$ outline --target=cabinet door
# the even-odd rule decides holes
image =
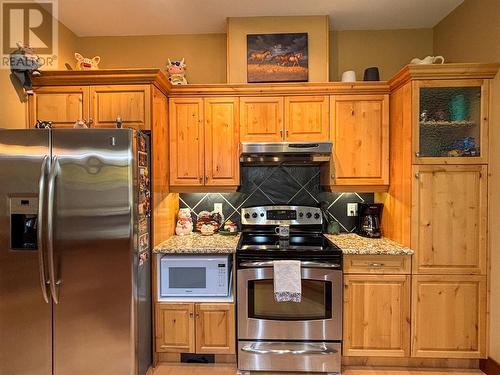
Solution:
[[[414,258],[415,273],[448,274],[486,274],[487,224],[487,166],[480,165],[462,166],[455,165],[447,166],[428,166],[414,166],[412,232],[412,248],[416,250]]]
[[[210,98],[204,100],[205,122],[205,185],[210,186],[232,186],[239,185],[240,181],[239,166],[239,107],[237,98]]]
[[[91,87],[91,101],[90,116],[94,121],[93,127],[105,127],[114,128],[118,118],[121,118],[123,127],[141,130],[150,130],[150,121],[151,117],[150,108],[150,86],[146,85],[112,85],[108,86],[95,86]]]
[[[196,353],[225,354],[235,354],[235,327],[234,304],[196,304]]]
[[[253,142],[271,142],[282,141],[283,137],[283,127],[284,101],[282,97],[242,97],[240,100],[240,139],[243,143],[244,141]]]
[[[341,95],[331,97],[330,111],[333,133],[332,137],[333,145],[334,185],[389,185],[389,99],[387,95]]]
[[[486,276],[453,276],[449,275],[441,276],[420,275],[413,276],[412,311],[412,355],[416,357],[455,358],[481,358],[485,357],[486,337]]]
[[[165,303],[161,304],[157,304],[156,311],[156,352],[195,353],[195,341],[194,304],[190,303],[178,304]]]
[[[285,140],[302,142],[309,141],[328,141],[330,137],[328,111],[329,104],[327,96],[294,96],[285,98]]]
[[[346,275],[345,279],[344,306],[344,335],[343,356],[375,356],[408,357],[410,353],[410,276],[402,275]]]
[[[199,186],[204,184],[204,142],[203,109],[203,100],[198,98],[179,98],[177,99],[170,99],[169,106],[169,115],[170,121],[169,125],[170,149],[170,182],[171,186]]]
[[[413,134],[414,164],[477,164],[488,163],[488,146],[489,80],[468,80],[442,80],[414,81],[414,125]]]
[[[65,86],[61,87],[44,87],[36,88],[33,95],[29,97],[29,119],[28,128],[33,128],[37,120],[48,121],[52,121],[54,128],[72,128],[77,120],[85,119],[89,119],[89,88],[84,86]]]

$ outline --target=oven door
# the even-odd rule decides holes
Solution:
[[[274,299],[274,285],[273,276],[274,272],[272,267],[238,269],[238,340],[309,340],[338,341],[342,340],[342,271],[322,268],[302,267],[302,299],[301,303],[285,302],[278,303]]]

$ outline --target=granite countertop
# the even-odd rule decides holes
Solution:
[[[174,235],[154,248],[153,253],[168,253],[191,254],[222,253],[235,253],[237,245],[240,235],[225,235],[215,234],[211,236],[204,236],[194,231],[192,234],[182,236]]]
[[[329,234],[325,234],[326,237],[335,244],[342,249],[344,255],[413,255],[414,251],[394,241],[384,238],[376,239],[366,238],[353,233],[349,233],[347,234],[333,235]]]

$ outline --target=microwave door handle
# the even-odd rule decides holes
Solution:
[[[39,268],[40,286],[42,291],[42,295],[45,303],[49,304],[49,297],[47,287],[50,283],[45,273],[44,245],[44,241],[43,239],[45,222],[44,218],[45,198],[46,177],[47,171],[47,166],[48,156],[45,156],[42,162],[39,181],[38,210],[37,237],[38,258],[39,264]]]
[[[284,354],[303,355],[309,355],[314,354],[318,355],[325,354],[332,354],[337,353],[337,350],[326,346],[322,346],[318,349],[262,349],[255,347],[255,343],[251,345],[248,345],[241,348],[242,351],[255,354],[275,354],[280,355]]]
[[[59,169],[57,156],[53,156],[49,174],[47,199],[48,203],[47,216],[47,248],[49,271],[51,295],[54,303],[59,304],[59,299],[57,287],[60,283],[55,281],[55,271],[54,248],[54,228],[53,223],[54,219],[55,193],[55,182]]]
[[[302,261],[301,263],[301,267],[310,268],[340,268],[341,266],[340,264],[323,262],[306,261]],[[240,266],[247,267],[272,267],[274,263],[272,262],[274,261],[264,261],[260,262],[256,261],[257,262],[244,262],[240,263]]]

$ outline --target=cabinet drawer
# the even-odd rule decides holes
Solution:
[[[349,255],[344,257],[344,272],[352,274],[361,273],[371,273],[394,274],[410,274],[411,266],[411,256],[376,255]]]

